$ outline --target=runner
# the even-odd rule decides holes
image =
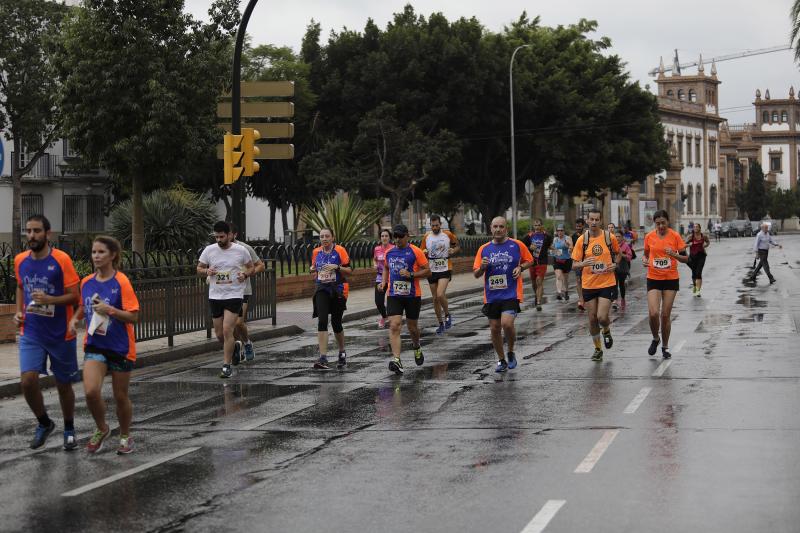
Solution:
[[[83,378],[87,406],[95,421],[96,429],[87,444],[87,451],[93,454],[99,452],[111,430],[106,421],[106,405],[102,395],[102,389],[105,376],[110,371],[112,378],[112,388],[120,430],[120,441],[116,454],[121,455],[132,453],[135,444],[130,434],[132,415],[132,404],[128,394],[130,375],[136,359],[136,348],[133,324],[138,321],[139,303],[130,281],[121,271],[121,245],[113,236],[95,236],[92,247],[92,263],[96,271],[81,281],[81,304],[69,325],[70,332],[74,334],[78,325],[84,317],[87,330],[84,342],[84,355]]]
[[[520,304],[523,299],[523,283],[521,273],[533,263],[533,258],[526,245],[519,241],[508,237],[507,222],[504,217],[495,217],[491,223],[493,240],[481,246],[476,255],[473,266],[475,278],[484,277],[484,301],[483,312],[489,320],[492,344],[498,357],[498,362],[494,371],[500,373],[517,366],[517,360],[514,352],[515,334],[515,317],[520,311]],[[506,355],[503,346],[503,332],[509,349]]]
[[[386,290],[381,288],[381,284],[383,275],[385,260],[385,254],[394,246],[391,242],[391,231],[385,228],[380,231],[380,243],[375,248],[373,252],[373,265],[376,270],[375,291],[375,304],[381,316],[378,322],[378,327],[382,329],[386,326],[386,320],[387,316],[385,303],[386,297]]]
[[[55,378],[64,422],[63,443],[64,450],[74,450],[77,446],[74,428],[74,395],[72,383],[80,380],[76,351],[76,337],[68,331],[68,324],[73,312],[73,306],[79,302],[79,279],[69,255],[49,246],[51,224],[44,215],[33,215],[27,219],[25,230],[29,250],[15,256],[14,263],[17,286],[15,324],[20,327],[19,352],[22,391],[26,401],[39,423],[29,447],[36,449],[43,446],[57,425],[48,416],[39,382],[39,374],[47,375],[47,360]]]
[[[337,369],[346,367],[346,360],[345,339],[343,330],[342,319],[349,293],[349,286],[344,277],[352,272],[349,255],[343,247],[334,243],[334,236],[332,230],[328,228],[323,228],[319,230],[320,246],[312,250],[311,271],[315,278],[315,292],[313,298],[313,317],[318,318],[318,334],[319,358],[313,365],[315,369],[329,370],[327,355],[329,334],[328,329],[328,318],[330,314],[331,324],[338,347]]]
[[[441,229],[441,219],[437,214],[430,217],[431,231],[425,234],[421,242],[421,249],[428,259],[431,272],[429,283],[438,324],[436,334],[441,335],[446,329],[450,329],[452,325],[446,294],[446,290],[452,277],[452,264],[450,257],[457,253],[460,249],[457,237],[450,231]]]
[[[557,300],[569,301],[568,285],[569,287],[569,273],[572,269],[572,261],[571,257],[573,245],[571,238],[565,236],[564,224],[559,224],[556,229],[556,235],[553,241],[551,248],[554,258],[553,268],[556,280]]]
[[[253,345],[249,337],[249,333],[246,322],[250,299],[252,298],[252,284],[249,276],[246,281],[242,305],[242,309],[239,315],[234,333],[237,343],[243,343],[245,360],[250,361],[254,360],[255,355]],[[253,276],[266,270],[265,264],[249,244],[237,240],[238,235],[238,231],[234,223],[229,223],[231,228],[232,242],[241,246],[247,250],[254,265]],[[238,361],[234,358],[234,365]],[[241,345],[239,347],[241,351]]]
[[[585,311],[585,303],[583,298],[582,279],[582,269],[573,269],[576,279],[576,290],[578,298],[577,308],[581,311]],[[571,236],[573,247],[573,251],[578,239],[585,231],[585,220],[582,218],[577,218],[575,225],[575,231]]]
[[[217,221],[213,227],[216,244],[207,245],[200,256],[197,268],[198,275],[204,276],[209,284],[209,304],[216,337],[223,345],[223,364],[219,378],[231,378],[232,372],[231,363],[237,364],[241,358],[241,342],[235,340],[234,332],[242,306],[246,279],[252,275],[254,268],[253,261],[245,248],[232,242],[230,225],[224,221]]]
[[[717,220],[714,224],[714,230],[716,241],[716,242],[720,242],[721,240],[721,234],[722,226],[721,221]]]
[[[541,312],[543,299],[544,279],[547,269],[549,254],[549,250],[552,243],[552,238],[543,228],[542,220],[537,218],[532,221],[532,231],[521,240],[530,250],[534,259],[534,264],[530,268],[531,283],[534,290],[536,310]]]
[[[660,326],[663,358],[667,359],[672,358],[668,346],[671,329],[671,314],[674,301],[679,288],[679,275],[675,261],[685,263],[689,260],[686,254],[686,245],[680,234],[669,227],[669,216],[665,210],[658,210],[653,215],[655,227],[645,238],[642,262],[647,269],[647,292],[650,327],[653,339],[648,350],[649,355],[655,355],[659,342],[659,324]]]
[[[381,288],[385,289],[388,285],[387,310],[390,327],[389,338],[393,357],[389,364],[389,369],[398,375],[402,375],[404,371],[400,357],[402,346],[401,333],[403,313],[405,313],[407,329],[411,337],[415,361],[419,367],[424,361],[424,356],[420,346],[420,334],[418,323],[421,306],[421,294],[419,278],[427,277],[430,273],[427,259],[421,250],[408,242],[408,229],[404,224],[398,224],[392,228],[396,246],[387,252]]]
[[[702,233],[702,228],[700,224],[694,224],[693,231],[685,243],[690,246],[688,265],[692,271],[692,278],[693,284],[692,289],[695,297],[701,297],[702,279],[702,273],[707,256],[706,249],[710,244],[708,236]]]
[[[600,333],[602,328],[602,341],[608,350],[613,346],[613,340],[610,329],[609,310],[612,301],[617,298],[617,283],[615,272],[620,260],[619,245],[615,236],[602,229],[600,209],[592,208],[588,214],[589,229],[580,236],[573,250],[573,269],[583,269],[582,277],[583,295],[589,316],[589,327],[595,349],[592,360],[601,362],[603,355]]]
[[[616,236],[616,227],[614,223],[607,223],[607,230],[610,235]],[[612,309],[616,311],[619,309],[619,300],[617,297],[612,303]],[[617,291],[618,297],[620,292],[619,286],[617,283]],[[616,279],[616,274],[615,277]]]
[[[631,245],[625,237],[622,231],[618,229],[616,235],[620,250],[620,260],[617,268],[615,272],[619,294],[619,306],[621,310],[626,310],[626,281],[630,274],[631,262],[635,256],[634,252]]]
[[[754,270],[750,281],[755,284],[757,275],[762,267],[768,276],[770,284],[775,283],[775,279],[771,273],[768,261],[769,250],[770,246],[776,246],[782,249],[782,245],[778,244],[772,237],[769,232],[769,225],[766,223],[762,223],[760,232],[756,235],[753,247],[753,252],[757,254],[758,264]]]

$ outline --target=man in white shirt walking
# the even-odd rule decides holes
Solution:
[[[769,224],[762,223],[760,232],[756,235],[753,247],[753,252],[757,254],[758,259],[758,263],[749,281],[756,283],[756,277],[762,267],[768,276],[770,284],[775,283],[775,279],[771,273],[768,261],[768,255],[770,246],[775,246],[782,248],[772,237],[769,232]]]

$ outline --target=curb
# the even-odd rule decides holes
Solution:
[[[147,367],[194,356],[207,354],[218,349],[219,344],[216,339],[204,339],[198,342],[170,348],[158,349],[143,353],[136,359],[135,369]],[[303,333],[303,329],[296,325],[288,325],[252,332],[250,336],[251,340],[258,341],[288,335],[293,335]],[[0,382],[0,398],[21,395],[21,387],[18,379],[14,379]],[[53,375],[40,376],[39,384],[42,389],[54,387],[56,382]]]

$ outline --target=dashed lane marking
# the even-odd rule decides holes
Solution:
[[[526,526],[521,533],[541,533],[560,509],[566,502],[566,500],[548,500],[540,510]]]
[[[179,451],[161,458],[97,481],[76,489],[63,493],[61,497],[72,497],[77,496],[117,481],[134,475],[154,467],[194,452],[200,449],[200,447],[191,447]]]
[[[662,376],[667,369],[671,364],[671,359],[669,359],[662,361],[662,362],[651,375],[653,377],[662,377]]]
[[[643,402],[652,390],[652,387],[643,387],[640,391],[632,400],[624,410],[624,414],[634,414],[639,407]]]
[[[251,421],[239,428],[241,430],[247,431],[256,429],[264,425],[314,406],[317,402],[303,402],[293,406],[289,409],[270,416],[261,418],[254,421]]]
[[[618,434],[620,430],[607,430],[602,436],[599,441],[574,471],[574,473],[590,473],[596,464],[609,447]]]

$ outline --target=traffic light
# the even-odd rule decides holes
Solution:
[[[241,165],[243,154],[241,150],[243,135],[235,135],[227,132],[224,136],[223,154],[224,164],[224,185],[230,185],[237,181],[242,174],[244,169]]]
[[[242,148],[243,156],[242,160],[243,176],[252,176],[260,170],[260,165],[255,160],[260,153],[260,149],[254,142],[260,138],[259,131],[252,128],[242,128]]]

